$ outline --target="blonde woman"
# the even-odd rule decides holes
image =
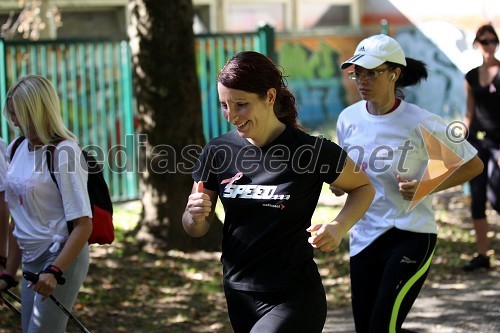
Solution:
[[[39,280],[35,285],[22,280],[22,332],[48,332],[52,333],[65,332],[68,317],[52,302],[45,300],[52,294],[56,296],[66,308],[71,309],[77,297],[80,288],[88,271],[89,253],[87,242],[92,229],[92,214],[87,189],[87,180],[86,163],[74,135],[67,129],[62,120],[57,92],[49,80],[36,74],[23,77],[8,90],[4,114],[12,127],[17,127],[24,136],[13,141],[8,147],[7,154],[11,159],[5,182],[6,198],[12,217],[11,239],[16,240],[9,243],[7,267],[0,277],[0,291],[14,284],[17,270],[22,261],[22,271],[39,272]],[[53,156],[46,156],[47,148],[54,141],[58,142]],[[48,158],[52,158],[55,181],[51,177],[47,164]],[[70,234],[67,223],[72,223],[73,227]]]

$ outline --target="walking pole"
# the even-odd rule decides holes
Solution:
[[[3,301],[6,306],[8,307],[14,312],[20,316],[21,316],[21,312],[11,303],[1,295],[0,297]],[[18,297],[9,291],[7,290],[2,291],[5,292],[10,296],[17,300],[19,299]]]
[[[70,319],[80,328],[82,332],[89,333],[91,333],[80,321],[69,312],[66,308],[55,296],[51,294],[49,297],[68,317]],[[34,284],[38,283],[39,275],[31,272],[26,271],[24,272],[23,273],[23,277],[27,280]]]
[[[21,303],[21,299],[15,294],[11,292],[11,291],[7,289],[7,290],[2,291],[4,292],[19,303]]]

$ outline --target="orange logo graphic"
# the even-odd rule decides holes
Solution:
[[[419,125],[429,160],[427,167],[419,183],[413,198],[408,209],[409,210],[413,209],[417,204],[433,192],[438,186],[455,172],[464,162],[464,160],[439,139],[421,125]]]

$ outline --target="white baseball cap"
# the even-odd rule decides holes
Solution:
[[[386,62],[390,62],[400,64],[406,67],[406,62],[405,55],[402,49],[395,39],[383,34],[379,34],[370,37],[363,40],[359,43],[353,56],[342,63],[341,68],[345,69],[352,65],[357,65],[367,69],[372,69]]]

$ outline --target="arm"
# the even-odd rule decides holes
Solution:
[[[466,97],[466,111],[464,120],[464,124],[466,125],[469,130],[470,128],[475,116],[475,102],[474,98],[470,84],[466,81],[465,83]]]
[[[375,191],[369,178],[350,158],[346,158],[346,163],[340,175],[331,185],[347,193],[347,198],[344,206],[332,222],[325,224],[320,224],[309,227],[307,231],[316,233],[309,238],[309,242],[314,247],[326,252],[336,249],[340,244],[343,237],[352,227],[367,211],[375,195]]]
[[[13,235],[13,231],[15,223],[13,219],[8,228],[8,239],[9,237],[8,246],[8,255],[7,266],[5,270],[4,270],[2,274],[10,275],[14,280],[21,262],[21,252],[19,248],[16,240]],[[4,280],[0,279],[0,290],[6,289],[7,284]]]
[[[480,174],[483,170],[484,165],[480,158],[476,154],[472,159],[458,167],[454,167],[449,169],[446,173],[438,178],[442,178],[442,180],[432,193],[434,193],[456,186],[464,183],[470,180]]]
[[[399,190],[405,200],[412,200],[418,187],[421,186],[429,187],[428,194],[436,193],[443,190],[462,184],[479,175],[483,170],[484,165],[480,158],[476,154],[472,159],[460,166],[452,166],[443,174],[428,180],[420,182],[416,179],[411,180],[411,181],[404,179],[398,175],[399,186]],[[432,189],[435,185],[436,187]]]
[[[74,227],[60,254],[58,255],[53,264],[58,267],[63,271],[69,268],[69,267],[79,254],[87,243],[89,238],[92,231],[92,218],[85,216],[76,219],[72,221]]]
[[[73,262],[87,243],[92,230],[92,218],[84,216],[76,219],[72,221],[74,228],[71,233],[62,250],[52,264],[64,272]],[[57,281],[55,277],[52,273],[41,273],[38,281],[34,287],[37,293],[44,295],[43,300],[49,297],[55,289],[57,285]]]
[[[9,214],[7,204],[5,201],[5,193],[3,190],[0,194],[0,257],[3,257],[2,261],[6,259],[8,251],[7,252],[8,247],[9,229]],[[4,268],[1,262],[0,263],[0,269]]]
[[[5,180],[7,172],[8,166],[6,154],[7,147],[5,141],[0,137],[0,183],[2,187],[0,194],[0,260],[0,269],[5,268],[5,263],[8,252],[9,224],[9,213],[8,206],[5,200]]]
[[[213,218],[217,201],[217,192],[205,189],[204,189],[202,181],[198,183],[194,182],[191,194],[189,197],[185,212],[184,211],[182,218],[182,223],[185,230],[191,237],[202,237],[207,233]]]

